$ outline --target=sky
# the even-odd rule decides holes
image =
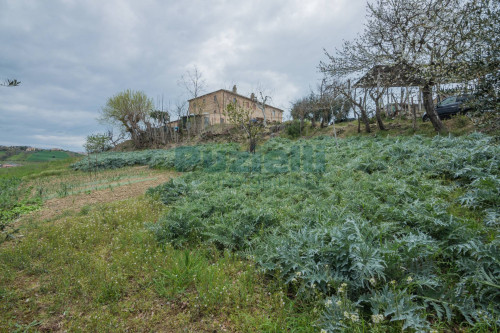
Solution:
[[[163,98],[164,109],[190,98],[179,82],[182,75],[196,66],[201,73],[206,85],[205,93],[223,88],[230,89],[236,84],[240,94],[247,95],[260,88],[273,98],[269,104],[284,109],[289,114],[291,102],[305,95],[320,82],[322,75],[318,70],[319,61],[326,61],[324,49],[332,53],[345,40],[353,39],[363,28],[366,0],[249,0],[245,1],[205,0],[180,1],[132,0],[83,1],[63,0],[0,0],[0,83],[9,78],[22,81],[19,87],[0,87],[0,145],[24,145],[42,148],[59,148],[81,152],[87,135],[104,132],[109,126],[98,121],[99,114],[109,98],[127,89],[143,91],[160,107],[159,101]]]

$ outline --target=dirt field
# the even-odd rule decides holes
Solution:
[[[51,219],[67,211],[76,212],[80,211],[83,207],[94,204],[111,202],[123,200],[139,196],[144,194],[148,188],[156,186],[168,181],[171,178],[177,176],[177,173],[171,171],[151,170],[146,167],[135,167],[126,171],[127,175],[135,175],[132,180],[124,179],[117,181],[115,174],[107,180],[105,172],[99,176],[99,186],[95,189],[89,188],[86,184],[80,185],[86,190],[71,192],[66,196],[52,198],[44,202],[42,209],[33,213],[32,216],[42,220]],[[82,180],[89,181],[89,176],[81,172],[80,176]],[[79,176],[71,175],[71,181],[78,180]],[[58,181],[64,183],[64,179]],[[53,183],[57,180],[50,180]]]

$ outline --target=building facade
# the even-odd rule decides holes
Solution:
[[[189,100],[189,114],[202,117],[204,125],[208,125],[223,124],[229,121],[225,113],[226,106],[231,103],[236,103],[238,106],[253,110],[252,117],[258,120],[263,120],[264,118],[262,111],[259,107],[257,99],[253,93],[250,97],[243,96],[237,93],[236,86],[234,86],[232,91],[221,89],[201,96],[193,99]],[[266,104],[265,106],[266,122],[282,122],[283,118],[283,110]]]

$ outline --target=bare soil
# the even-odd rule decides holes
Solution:
[[[130,184],[123,185],[116,187],[109,188],[76,194],[60,198],[55,198],[45,201],[41,210],[33,213],[38,218],[42,220],[50,219],[68,211],[79,212],[85,206],[102,203],[125,200],[126,199],[139,196],[144,194],[148,188],[160,185],[166,182],[179,174],[171,171],[164,171],[152,170],[145,181],[137,181]]]

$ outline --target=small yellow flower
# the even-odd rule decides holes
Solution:
[[[338,300],[336,303],[337,306],[341,306],[342,304],[341,300]]]
[[[331,306],[332,302],[331,298],[330,300],[329,298],[325,303],[325,304],[327,307]]]
[[[374,286],[375,286],[377,281],[375,281],[377,280],[373,277],[369,279],[369,282]]]
[[[407,281],[409,283],[411,283],[413,280],[411,276],[408,276]]]

